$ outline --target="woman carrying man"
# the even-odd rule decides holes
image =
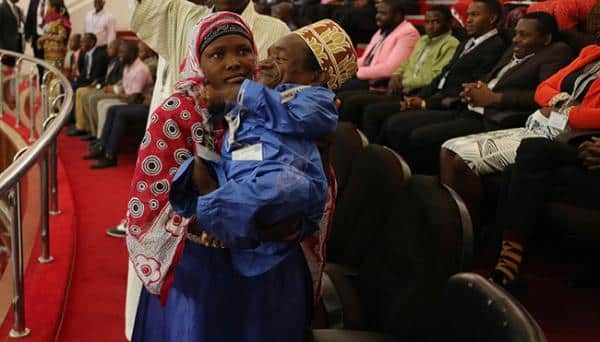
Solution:
[[[282,260],[253,276],[246,276],[239,272],[239,258],[234,258],[235,252],[246,252],[246,263],[261,266],[261,261],[269,257],[268,252],[253,255],[251,250],[234,250],[205,235],[193,236],[186,241],[187,231],[200,232],[200,228],[174,213],[167,200],[173,176],[181,164],[192,155],[207,155],[212,150],[220,151],[224,129],[221,121],[215,120],[202,108],[198,92],[205,82],[217,91],[252,78],[256,65],[256,52],[250,31],[239,17],[231,13],[217,13],[201,21],[194,29],[187,57],[182,66],[182,81],[177,84],[177,92],[167,99],[151,117],[149,126],[139,152],[137,169],[132,182],[132,198],[129,202],[127,243],[134,266],[145,286],[141,298],[133,337],[133,341],[302,341],[310,321],[312,298],[311,280],[306,261],[299,244],[291,248]],[[316,51],[333,58],[332,48],[343,48],[352,45],[345,42],[327,47],[322,45],[330,34],[337,38],[335,25],[323,30],[313,26],[310,30],[313,44],[303,37],[317,58],[322,70],[329,74],[343,73],[342,67],[346,65],[342,59],[331,58],[332,65],[326,70]],[[285,67],[283,57],[273,57],[280,65],[280,81],[294,75],[295,69]],[[284,230],[294,233],[298,227],[296,218],[280,217]],[[159,300],[150,294],[158,294],[165,307],[160,306]],[[333,195],[329,190],[329,207]],[[269,191],[279,191],[276,187]]]

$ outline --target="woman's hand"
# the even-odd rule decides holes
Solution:
[[[596,137],[592,137],[591,140],[586,141],[579,145],[578,150],[578,156],[582,161],[584,166],[588,169],[594,171],[600,171],[600,138]]]
[[[234,83],[234,84],[225,85],[223,88],[219,89],[214,88],[211,84],[204,85],[204,91],[202,96],[210,111],[215,113],[224,111],[225,102],[235,102],[240,88],[241,84]]]
[[[552,108],[548,107],[544,107],[539,110],[542,115],[547,118],[549,118],[552,111]]]
[[[199,158],[195,158],[194,163],[192,176],[192,180],[196,189],[196,191],[200,196],[205,195],[217,189],[217,182],[213,178],[209,172],[207,167],[203,161]]]

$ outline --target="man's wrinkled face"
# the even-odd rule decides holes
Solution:
[[[289,34],[276,41],[268,50],[268,58],[260,63],[260,70],[257,76],[257,81],[272,87],[281,84],[288,83],[302,85],[311,85],[314,83],[315,75],[318,71],[307,69],[308,56],[312,53],[303,39],[295,34]]]

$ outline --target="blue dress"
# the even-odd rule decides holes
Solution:
[[[186,217],[196,215],[198,225],[226,245],[227,249],[210,248],[187,242],[182,256],[174,271],[174,282],[165,306],[161,308],[158,299],[143,290],[137,315],[132,341],[220,341],[227,342],[262,341],[303,341],[310,322],[312,307],[312,282],[299,242],[318,228],[327,195],[327,183],[318,151],[313,140],[335,130],[337,115],[332,91],[319,87],[298,88],[292,85],[283,85],[273,90],[251,81],[245,81],[240,90],[237,104],[228,112],[227,119],[230,124],[221,151],[221,158],[206,160],[218,178],[219,188],[208,195],[198,196],[193,189],[191,177],[194,158],[188,159],[180,168],[174,178],[170,195],[171,204],[177,213]],[[273,242],[261,240],[257,227],[279,222],[290,217],[302,217],[301,234],[297,241]],[[248,148],[255,152],[243,154],[238,152]]]

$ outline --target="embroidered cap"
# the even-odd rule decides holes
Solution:
[[[347,34],[338,24],[331,20],[325,19],[301,28],[292,33],[299,35],[304,40],[311,50],[316,58],[322,70],[326,72],[329,76],[328,85],[330,89],[334,90],[340,87],[355,75],[358,69],[356,52],[350,38]]]

